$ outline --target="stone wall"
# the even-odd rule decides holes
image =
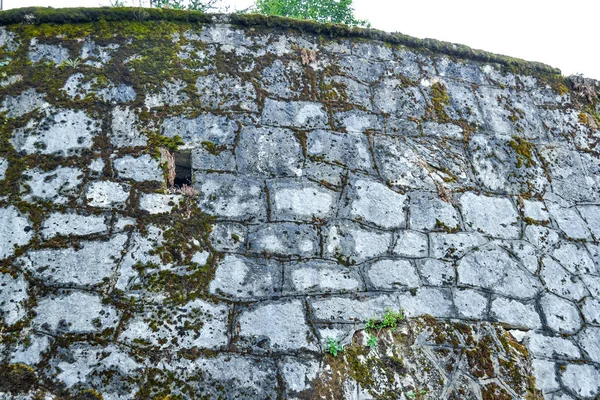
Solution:
[[[561,77],[552,68],[454,46],[365,31],[272,18],[110,9],[93,11],[94,19],[81,11],[22,10],[3,14],[0,36],[0,398],[89,398],[422,399],[588,399],[600,395],[600,184],[598,83]]]

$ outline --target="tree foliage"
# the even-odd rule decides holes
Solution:
[[[354,9],[352,5],[352,0],[256,0],[255,6],[258,13],[269,15],[275,15],[295,18],[300,19],[309,19],[321,22],[339,23],[354,26],[370,27],[369,21],[357,19],[354,15]]]
[[[166,8],[188,10],[197,10],[205,12],[220,10],[219,4],[221,3],[221,0],[150,0],[151,7],[162,8]],[[229,7],[225,7],[226,10]]]

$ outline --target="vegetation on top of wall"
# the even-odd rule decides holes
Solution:
[[[482,62],[500,64],[513,72],[560,77],[560,70],[542,63],[532,62],[471,48],[463,45],[431,39],[421,39],[398,33],[389,33],[378,30],[353,27],[341,24],[322,23],[270,15],[248,14],[208,14],[198,11],[192,11],[158,8],[149,9],[132,7],[102,8],[67,8],[59,9],[33,7],[9,10],[0,13],[0,25],[56,23],[56,24],[87,23],[99,21],[163,21],[197,23],[210,23],[215,19],[222,20],[227,19],[230,24],[246,27],[293,30],[298,32],[329,36],[378,40],[391,44],[402,45],[419,50]]]

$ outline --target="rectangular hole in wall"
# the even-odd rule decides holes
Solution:
[[[179,189],[185,185],[192,185],[192,174],[191,155],[191,151],[179,151],[174,153],[175,169],[176,174],[174,181],[174,186]]]

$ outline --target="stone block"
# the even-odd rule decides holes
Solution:
[[[15,247],[23,246],[29,243],[33,236],[33,226],[28,216],[22,213],[15,207],[11,205],[5,208],[0,208],[0,260],[13,256],[15,252]]]
[[[113,208],[115,207],[122,208],[125,204],[129,197],[131,188],[127,184],[108,181],[94,181],[89,184],[86,189],[85,196],[88,204],[93,207],[104,208]]]
[[[282,257],[315,257],[320,251],[320,243],[317,236],[317,231],[316,226],[290,223],[270,223],[259,226],[250,228],[248,235],[248,247],[251,252],[259,254],[267,254]]]
[[[318,260],[313,260],[294,263],[286,263],[284,267],[284,282],[285,286],[284,290],[285,294],[321,293],[340,292],[351,292],[363,289],[362,279],[357,268],[349,268],[330,261]]]
[[[581,328],[583,324],[578,307],[573,303],[550,293],[544,293],[539,301],[540,306],[545,318],[547,326],[556,333],[565,334],[574,334]]]
[[[367,268],[367,275],[374,288],[387,290],[391,289],[412,288],[416,288],[421,286],[421,284],[417,270],[411,262],[406,260],[390,259],[383,259],[375,262]]]
[[[359,133],[350,132],[346,133],[339,133],[323,130],[315,130],[308,133],[306,148],[307,155],[311,160],[325,162],[343,166],[354,171],[358,170],[373,173],[373,164],[371,156],[367,136]]]
[[[213,294],[235,299],[246,299],[259,298],[278,295],[282,292],[281,283],[281,267],[279,263],[267,260],[256,260],[241,256],[235,255],[225,255],[217,264],[215,275],[209,286],[209,291]]]
[[[411,230],[403,230],[396,233],[396,241],[392,250],[392,254],[408,258],[423,258],[428,256],[429,248],[428,238],[426,234]]]
[[[425,231],[442,230],[451,231],[460,230],[460,224],[457,212],[453,205],[440,199],[437,194],[429,192],[410,192],[409,224],[410,228],[419,231]]]
[[[325,128],[328,123],[328,116],[322,104],[314,102],[299,101],[285,102],[267,98],[265,102],[260,123],[267,125],[299,128],[305,130],[312,129]]]
[[[131,179],[138,182],[153,181],[164,181],[164,173],[160,165],[159,160],[155,159],[148,154],[145,154],[137,158],[129,155],[117,159],[113,161],[113,166],[116,171],[119,178]]]
[[[322,186],[311,182],[287,180],[285,181],[273,181],[268,183],[271,205],[271,219],[275,221],[302,221],[311,222],[317,219],[327,219],[333,216],[337,199],[339,194],[328,189]]]
[[[460,197],[460,203],[466,227],[473,230],[493,237],[505,239],[515,239],[519,237],[520,229],[518,220],[519,216],[517,211],[512,203],[508,198],[500,197],[490,197],[467,192]]]
[[[83,236],[100,233],[104,233],[108,232],[108,227],[104,215],[85,215],[73,213],[60,213],[56,212],[51,214],[45,219],[40,228],[40,233],[44,239],[48,239],[58,235],[69,236]]]
[[[28,292],[29,286],[28,282],[21,273],[15,277],[8,273],[0,273],[0,320],[7,326],[11,326],[24,318],[27,314],[27,310],[24,303],[29,299]]]
[[[345,222],[328,226],[324,231],[324,256],[334,259],[349,265],[361,262],[387,254],[392,243],[392,234],[388,232],[382,232],[365,229],[356,224]]]
[[[29,171],[23,174],[24,184],[29,187],[29,192],[23,196],[23,200],[30,201],[40,200],[49,201],[55,204],[65,204],[71,199],[77,196],[81,190],[80,186],[83,180],[84,174],[82,170],[76,168],[62,167],[46,172],[36,168]]]

